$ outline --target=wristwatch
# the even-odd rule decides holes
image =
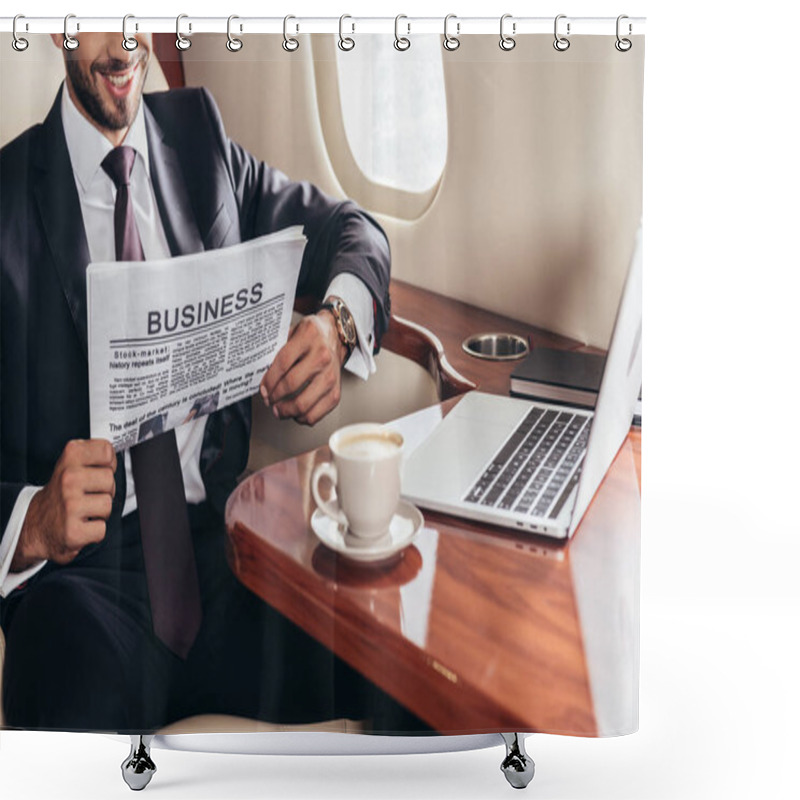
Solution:
[[[331,295],[320,305],[320,310],[325,309],[331,312],[334,318],[338,335],[347,350],[347,359],[350,356],[358,341],[357,333],[355,323],[352,314],[343,300],[339,297]]]

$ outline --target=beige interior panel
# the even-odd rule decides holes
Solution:
[[[550,35],[518,37],[514,51],[501,52],[495,36],[466,36],[457,52],[443,53],[449,128],[447,163],[436,193],[421,203],[415,219],[401,219],[413,205],[404,202],[398,215],[375,213],[387,230],[393,249],[393,276],[598,346],[607,345],[641,212],[643,37],[634,37],[634,48],[621,54],[613,47],[614,37],[574,36],[568,52],[555,52]],[[188,84],[208,86],[221,107],[229,134],[252,152],[297,179],[310,179],[332,194],[345,197],[344,183],[358,202],[371,211],[385,206],[385,192],[370,194],[369,181],[353,182],[351,160],[341,153],[341,122],[336,104],[318,102],[318,93],[335,78],[336,63],[330,54],[336,37],[302,37],[299,50],[289,55],[280,48],[281,36],[245,37],[245,47],[235,55],[225,50],[225,37],[198,37],[184,56]],[[358,57],[358,46],[346,56]]]
[[[54,45],[50,36],[43,34],[28,34],[29,47],[25,51],[17,52],[11,46],[12,34],[0,34],[0,148],[32,125],[42,122],[51,108],[59,86],[65,77],[62,50]],[[167,82],[155,56],[151,53],[151,60],[144,91],[156,91],[168,88]]]
[[[295,53],[288,53],[282,49],[282,35],[243,36],[244,45],[239,52],[231,53],[225,48],[226,36],[211,35],[195,36],[191,48],[183,53],[186,84],[208,87],[221,111],[228,135],[252,153],[296,180],[310,180],[330,194],[344,198],[344,192],[333,170],[324,145],[318,109],[313,60],[307,36],[300,36],[301,45]]]

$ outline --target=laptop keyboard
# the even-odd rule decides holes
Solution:
[[[591,417],[571,412],[534,407],[527,415],[494,457],[464,498],[466,502],[536,516],[556,517],[577,482],[588,439]]]

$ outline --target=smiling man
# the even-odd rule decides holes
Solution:
[[[152,48],[150,36],[140,34],[136,51],[123,50],[119,33],[80,35],[78,49],[64,52],[66,78],[46,119],[0,151],[0,266],[2,273],[0,448],[0,619],[7,638],[3,703],[9,727],[149,732],[183,716],[205,712],[232,713],[291,723],[362,713],[360,684],[341,662],[241,587],[228,569],[224,549],[223,505],[247,461],[251,411],[247,402],[194,417],[175,431],[161,434],[117,457],[107,441],[90,439],[86,335],[86,266],[93,261],[155,259],[227,246],[292,225],[303,225],[307,240],[297,292],[317,296],[321,309],[298,324],[261,382],[261,397],[277,415],[312,425],[338,404],[342,367],[366,377],[374,368],[372,355],[388,322],[389,251],[385,235],[374,221],[352,202],[333,200],[308,183],[296,183],[253,157],[227,137],[212,97],[201,88],[142,95]]]
[[[150,56],[151,39],[143,37],[140,46],[130,53],[120,48],[126,58],[121,58],[101,40],[95,40],[84,35],[81,42],[88,47],[94,46],[94,53],[83,50],[64,51],[64,56],[67,79],[66,85],[71,97],[82,114],[105,135],[114,146],[121,144],[138,111]],[[54,37],[55,46],[60,46],[59,37]]]

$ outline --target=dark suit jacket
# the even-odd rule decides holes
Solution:
[[[85,272],[89,257],[77,191],[62,126],[60,93],[43,124],[32,127],[0,151],[0,535],[4,532],[19,491],[26,484],[45,485],[67,440],[90,437]],[[353,272],[368,286],[375,300],[377,341],[389,322],[389,252],[387,239],[378,225],[351,201],[337,202],[308,183],[292,183],[282,173],[261,163],[227,138],[215,103],[205,89],[182,89],[143,96],[151,179],[171,253],[177,255],[228,246],[291,225],[303,224],[308,241],[300,273],[298,293],[322,296],[334,274]],[[220,512],[247,460],[250,422],[249,401],[214,412],[208,420],[201,456],[201,470],[210,504]],[[109,526],[119,526],[124,490],[124,468],[117,471],[118,492]]]

